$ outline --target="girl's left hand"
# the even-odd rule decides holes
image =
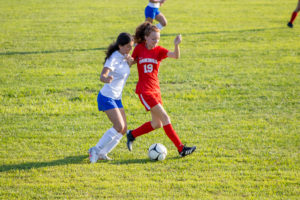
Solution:
[[[182,39],[182,37],[180,33],[179,36],[178,34],[174,40],[174,44],[176,45],[179,45],[181,43]]]

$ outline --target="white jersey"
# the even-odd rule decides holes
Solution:
[[[113,79],[111,83],[106,83],[100,91],[102,95],[116,100],[120,100],[122,97],[122,92],[125,85],[127,79],[130,73],[130,68],[124,56],[119,51],[115,51],[106,61],[104,65],[104,67],[106,67],[110,69],[109,76],[113,76]]]
[[[155,8],[159,8],[160,7],[160,3],[153,3],[149,2],[148,5],[150,7]]]

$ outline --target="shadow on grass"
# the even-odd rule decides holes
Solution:
[[[257,32],[269,30],[282,29],[284,28],[282,27],[274,27],[272,28],[264,28],[250,29],[238,30],[218,31],[208,31],[204,32],[190,33],[182,33],[181,35],[185,36],[198,35],[214,34],[231,33],[235,33],[252,32]],[[176,36],[179,34],[177,33],[171,33],[169,34],[161,34],[162,37],[167,36]]]
[[[145,164],[150,163],[157,162],[159,161],[153,161],[148,158],[143,158],[145,159],[141,159],[125,160],[116,160],[112,162],[111,163],[111,164],[118,165],[122,165],[126,164],[124,165],[135,164]],[[182,157],[175,156],[173,157],[167,157],[165,161],[179,159]],[[164,162],[163,160],[162,162]]]
[[[76,52],[93,51],[101,50],[105,50],[108,48],[105,48],[101,47],[103,48],[99,48],[83,49],[73,49],[57,50],[51,50],[39,51],[35,51],[19,52],[0,52],[0,56],[3,55],[21,55],[38,54],[44,54],[57,53],[72,52]]]
[[[40,168],[44,167],[57,166],[83,163],[83,160],[87,159],[89,155],[81,155],[77,156],[72,156],[66,157],[63,159],[56,160],[47,162],[33,162],[17,164],[8,165],[4,165],[0,166],[0,172],[4,172],[14,170],[27,170]],[[121,160],[105,161],[98,161],[98,164],[102,162],[109,163],[115,165],[119,165],[140,164],[144,164],[156,162],[157,161],[153,161],[148,158],[144,158],[144,159]],[[180,157],[176,156],[172,157],[167,157],[165,161],[171,160],[180,159]],[[84,164],[88,163],[89,164],[88,160],[87,162],[84,162]]]
[[[8,165],[4,165],[0,166],[0,172],[4,172],[12,170],[27,170],[39,168],[52,166],[56,166],[65,165],[82,163],[83,160],[89,157],[87,156],[89,155],[80,155],[78,156],[70,156],[63,159],[56,160],[47,162],[33,162],[18,164]]]

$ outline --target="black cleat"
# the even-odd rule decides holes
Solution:
[[[188,147],[184,146],[182,151],[180,152],[179,153],[181,157],[184,157],[191,154],[196,150],[196,146],[190,147]]]
[[[293,28],[293,25],[290,21],[287,25],[288,27]]]
[[[132,151],[132,144],[135,139],[131,133],[131,130],[128,130],[126,135],[127,137],[127,147],[129,151]]]

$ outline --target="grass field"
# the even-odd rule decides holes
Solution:
[[[115,160],[110,162],[100,161],[93,165],[89,164],[87,152],[111,125],[104,113],[98,112],[96,98],[99,90],[103,85],[99,80],[106,47],[123,31],[134,33],[136,26],[145,20],[143,11],[147,1],[135,0],[128,1],[116,0],[0,0],[0,199],[285,199],[300,199],[300,137],[299,133],[300,55],[300,16],[296,20],[293,29],[287,28],[286,24],[297,4],[297,0],[214,0],[192,0],[186,1],[168,0],[160,10],[168,18],[168,26],[162,31],[160,45],[173,51],[173,40],[176,34],[181,33],[183,37],[180,60],[167,59],[161,64],[159,76],[164,104],[172,120],[173,125],[184,144],[197,146],[196,152],[189,157],[179,158],[176,149],[161,129],[137,139],[132,153],[127,150],[125,137],[110,155]],[[128,127],[132,130],[151,118],[145,111],[134,92],[138,76],[134,65],[124,91],[123,100],[127,115]],[[168,156],[163,162],[151,162],[147,157],[147,147],[156,142],[162,143],[168,148]]]

